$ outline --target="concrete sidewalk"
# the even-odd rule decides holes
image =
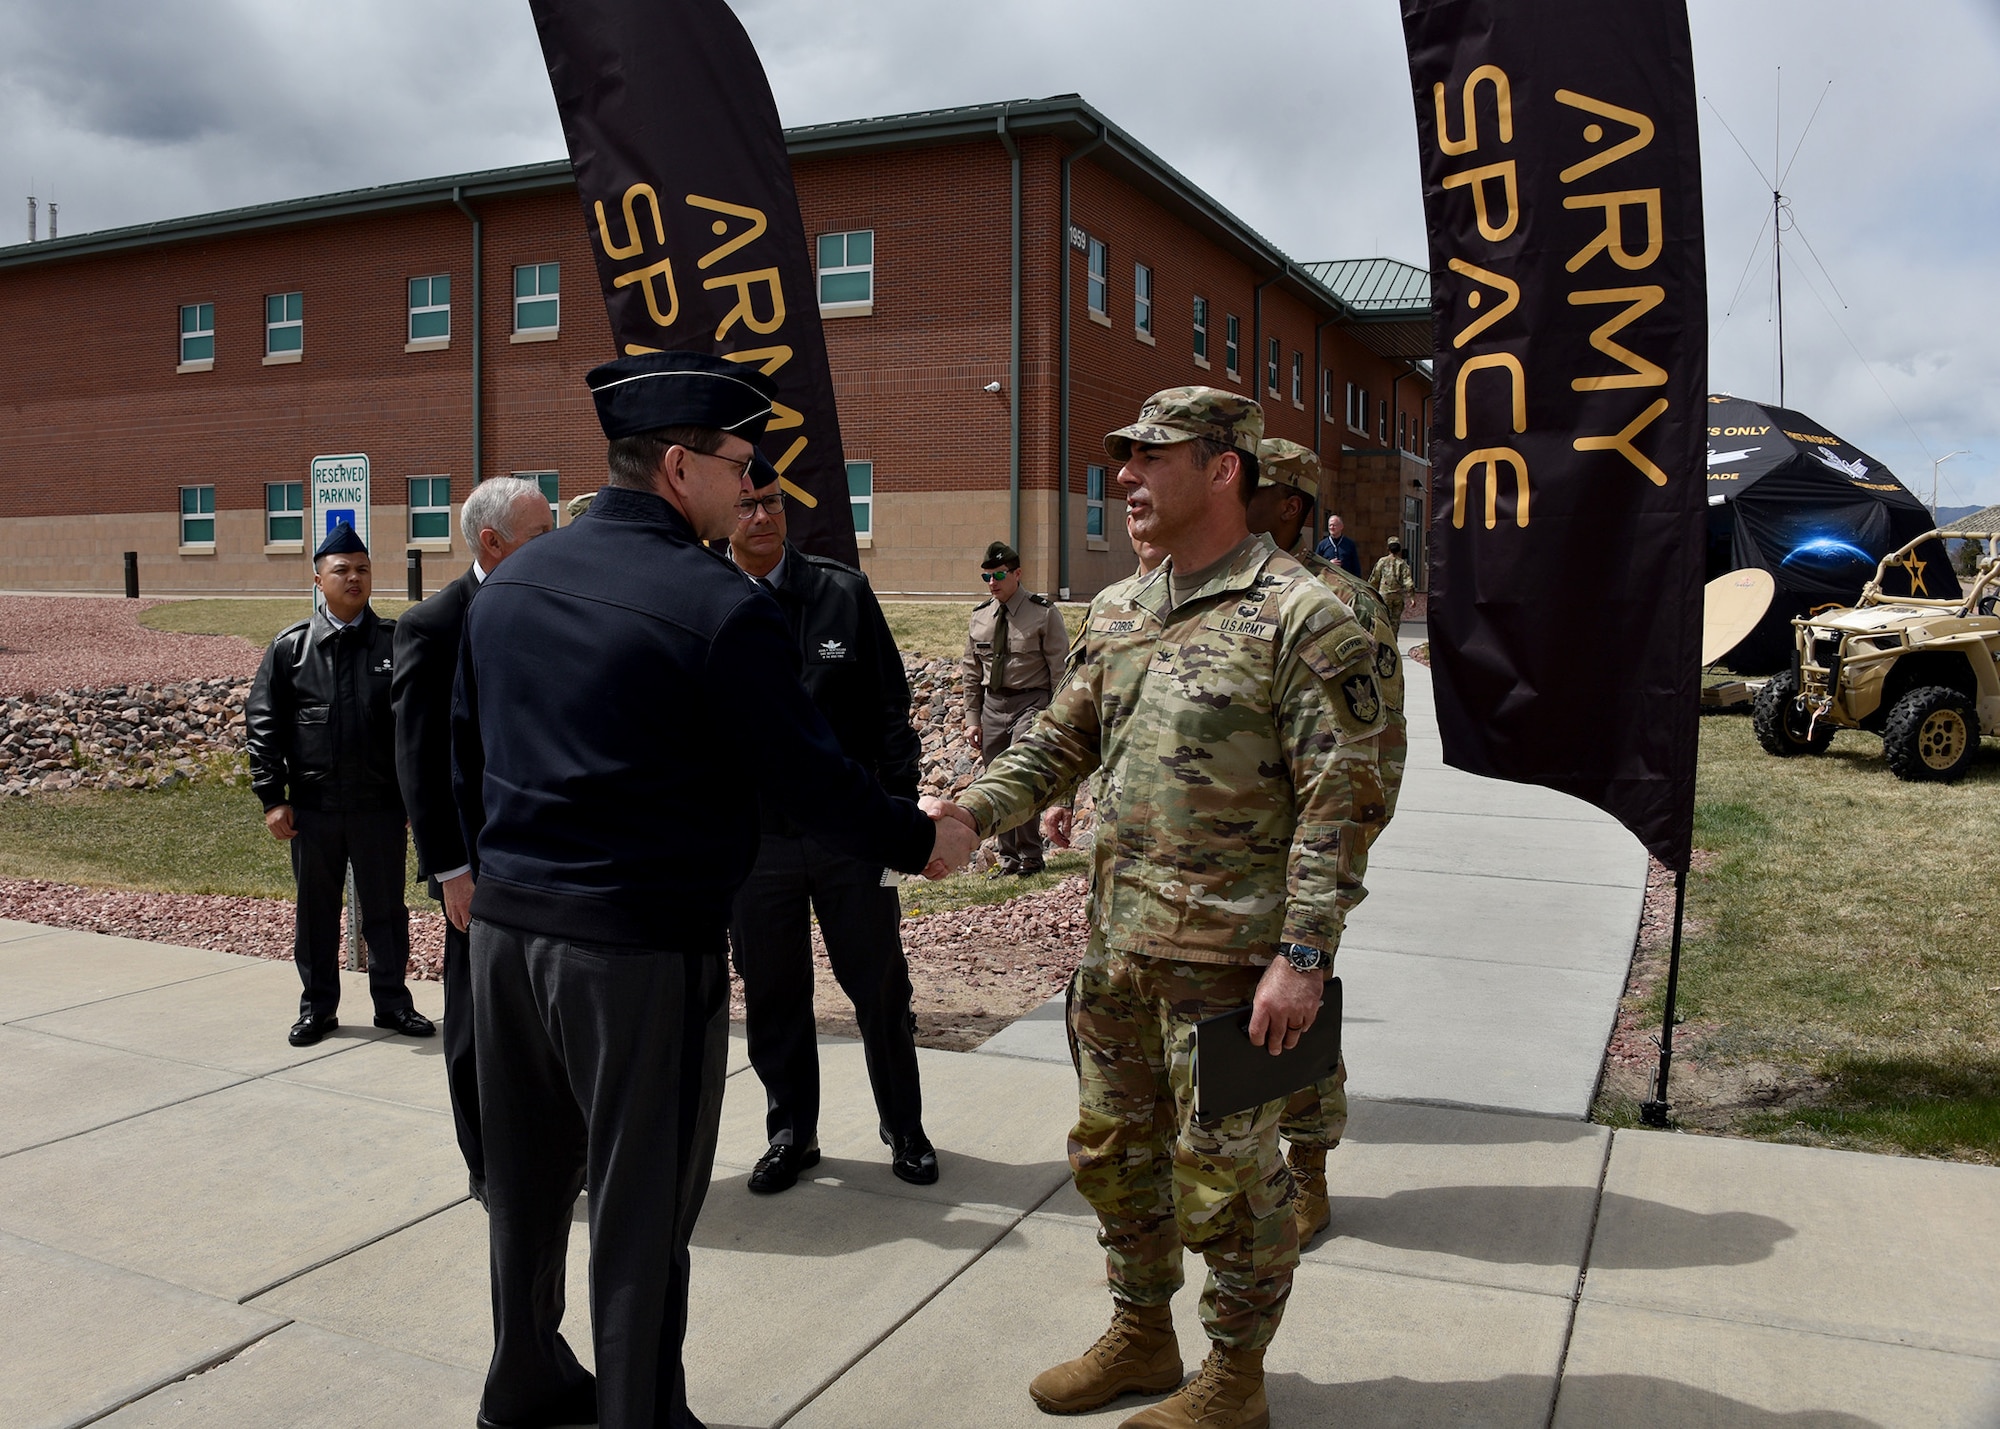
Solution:
[[[0,1425],[437,1427],[470,1424],[490,1343],[484,1213],[465,1198],[436,1046],[354,1028],[306,1051],[286,1046],[298,985],[288,965],[0,922]],[[1687,1426],[1817,1429],[2000,1424],[2000,1171],[1598,1127],[1571,1120],[1360,1100],[1332,1170],[1335,1230],[1308,1254],[1270,1364],[1274,1421],[1280,1425]],[[711,1426],[1046,1426],[1024,1394],[1033,1373],[1089,1343],[1108,1313],[1090,1216],[1069,1187],[1062,1151],[1075,1100],[1070,1069],[1026,1059],[924,1052],[927,1122],[941,1150],[941,1184],[913,1189],[888,1175],[857,1045],[828,1043],[821,1175],[779,1198],[750,1197],[743,1183],[761,1144],[762,1092],[734,1052],[716,1178],[695,1242],[696,1294],[687,1354],[695,1408]],[[571,1343],[589,1358],[582,1226],[571,1251]],[[1192,1282],[1180,1301],[1184,1352],[1200,1355]],[[346,1011],[365,1017],[365,987],[348,983]],[[1082,1421],[1115,1425],[1133,1402]]]
[[[1410,753],[1397,815],[1370,855],[1366,898],[1351,920],[1336,961],[1345,999],[1344,1035],[1353,1094],[1367,1098],[1525,1112],[1579,1119],[1587,1117],[1627,972],[1643,901],[1647,862],[1640,844],[1609,816],[1574,798],[1545,789],[1475,777],[1444,766],[1429,669],[1407,662]],[[1068,1063],[1059,998],[992,1038],[980,1052]]]

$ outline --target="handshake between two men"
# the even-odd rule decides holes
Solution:
[[[927,795],[919,799],[919,808],[934,821],[935,839],[931,860],[924,869],[924,877],[933,880],[941,879],[965,867],[980,844],[981,838],[971,814],[950,801]]]

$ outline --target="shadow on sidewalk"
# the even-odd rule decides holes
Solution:
[[[1449,1186],[1412,1189],[1377,1198],[1334,1196],[1331,1203],[1336,1240],[1355,1240],[1398,1249],[1440,1253],[1496,1264],[1573,1265],[1576,1255],[1575,1228],[1589,1225],[1597,1190],[1582,1186]],[[1592,1268],[1652,1269],[1749,1264],[1769,1258],[1778,1243],[1795,1235],[1793,1227],[1774,1218],[1745,1212],[1701,1213],[1609,1192],[1598,1211],[1600,1231],[1591,1255]],[[1602,1229],[1615,1219],[1618,1233],[1608,1244]]]
[[[1375,1429],[1397,1426],[1419,1429],[1442,1425],[1541,1424],[1548,1417],[1551,1383],[1544,1375],[1510,1375],[1487,1381],[1429,1382],[1398,1377],[1325,1386],[1296,1373],[1281,1373],[1266,1379],[1275,1422],[1367,1425]],[[1559,1423],[1598,1426],[1645,1424],[1653,1429],[1705,1429],[1726,1424],[1731,1429],[1882,1429],[1875,1421],[1832,1409],[1774,1413],[1713,1392],[1669,1380],[1637,1375],[1571,1376],[1562,1383]]]
[[[1370,1105],[1358,1096],[1345,1140],[1372,1145],[1480,1146],[1522,1144],[1564,1145],[1604,1134],[1602,1127],[1576,1120],[1415,1104],[1381,1103]]]

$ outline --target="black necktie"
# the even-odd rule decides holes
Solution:
[[[1009,688],[1005,678],[1008,654],[1008,607],[1004,602],[999,605],[994,630],[992,660],[993,664],[989,687],[990,693],[1005,694]]]

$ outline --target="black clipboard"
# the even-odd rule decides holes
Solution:
[[[1247,1032],[1252,1010],[1245,1008],[1197,1022],[1193,1034],[1195,1119],[1211,1121],[1292,1095],[1333,1075],[1341,1056],[1342,987],[1338,976],[1327,980],[1319,1015],[1293,1048],[1274,1056],[1265,1048],[1251,1043]]]

